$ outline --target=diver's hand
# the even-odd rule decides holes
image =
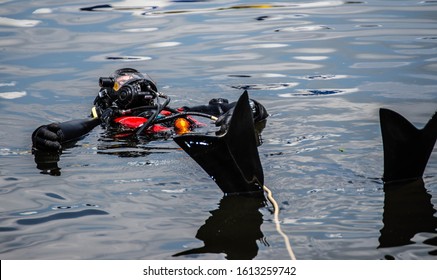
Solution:
[[[249,102],[250,106],[252,110],[254,121],[255,123],[258,122],[265,120],[269,115],[266,109],[262,104],[257,101],[253,99],[250,99]]]
[[[38,128],[33,132],[32,137],[33,148],[40,150],[49,151],[59,151],[62,149],[63,133],[58,123],[50,123],[52,124],[42,126]]]

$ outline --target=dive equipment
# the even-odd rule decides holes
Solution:
[[[124,109],[131,108],[147,104],[148,105],[153,105],[155,100],[159,94],[155,83],[149,78],[147,78],[136,70],[131,68],[123,68],[118,70],[112,75],[109,77],[100,77],[99,82],[101,89],[98,96],[102,99],[103,103],[107,107],[114,104],[120,109]]]

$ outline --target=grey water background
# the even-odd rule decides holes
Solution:
[[[102,128],[96,128],[83,140],[64,152],[59,163],[61,176],[50,176],[37,169],[31,150],[30,134],[41,124],[87,117],[98,88],[98,77],[108,75],[117,68],[132,67],[149,74],[172,99],[173,106],[204,104],[214,96],[236,100],[245,88],[251,97],[263,103],[271,115],[263,134],[263,145],[258,148],[265,175],[265,182],[280,205],[281,227],[288,237],[298,259],[436,259],[435,233],[418,232],[408,245],[378,249],[384,209],[384,192],[382,186],[383,161],[378,109],[384,107],[397,111],[421,128],[437,109],[437,1],[288,1],[267,3],[255,1],[83,1],[65,2],[45,1],[0,1],[0,259],[224,259],[230,257],[219,248],[243,253],[250,250],[254,259],[289,259],[282,237],[275,230],[271,205],[250,210],[249,216],[261,219],[254,227],[263,234],[255,236],[244,222],[234,229],[236,237],[217,241],[217,251],[174,257],[176,253],[204,246],[204,242],[195,236],[203,225],[216,223],[209,234],[211,241],[232,216],[232,208],[244,207],[244,201],[236,200],[229,212],[219,210],[223,194],[203,170],[170,140],[136,144],[116,143],[101,140]],[[437,155],[434,151],[425,172],[425,187],[435,210],[437,202]],[[242,244],[246,234],[256,248],[249,249]],[[99,8],[82,9],[105,4]]]

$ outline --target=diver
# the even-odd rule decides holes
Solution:
[[[101,77],[99,81],[100,89],[93,103],[91,114],[88,118],[74,120],[58,123],[52,123],[38,127],[32,134],[32,150],[35,156],[44,155],[43,159],[35,159],[39,169],[47,168],[44,161],[47,157],[59,155],[63,150],[84,137],[93,129],[100,125],[117,138],[136,137],[145,138],[149,140],[172,137],[190,132],[204,125],[198,118],[207,118],[214,121],[215,125],[220,128],[216,131],[217,135],[224,134],[228,127],[236,102],[229,103],[227,99],[219,98],[211,99],[207,105],[191,106],[184,106],[180,108],[170,108],[170,97],[159,91],[156,85],[148,75],[144,75],[132,68],[121,68],[108,77]],[[265,123],[268,114],[263,105],[254,100],[249,100],[254,123]]]

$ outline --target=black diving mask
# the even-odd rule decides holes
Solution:
[[[146,77],[134,69],[128,68],[118,69],[111,77],[101,77],[99,80],[99,84],[101,88],[99,95],[100,98],[109,98],[120,109],[129,109],[141,106],[153,105],[154,101],[158,94],[156,85],[148,76]]]

